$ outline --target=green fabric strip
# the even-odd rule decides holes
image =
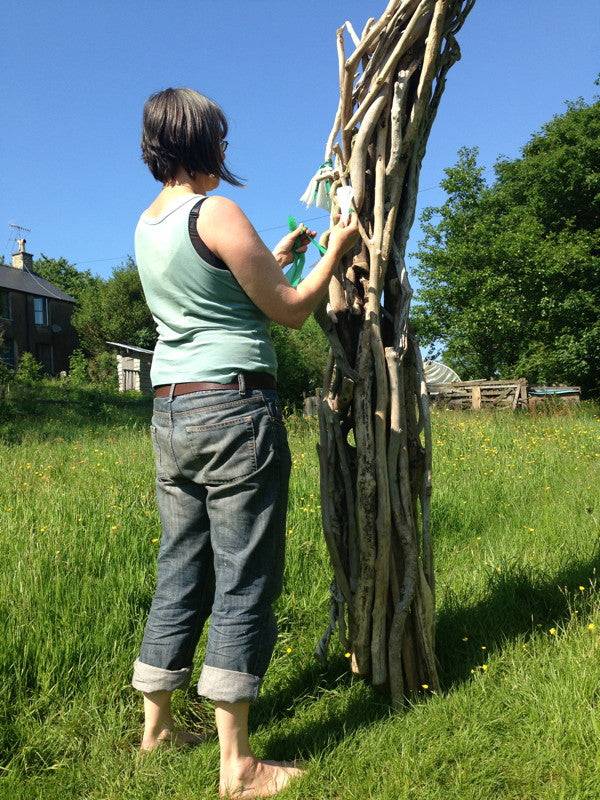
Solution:
[[[288,280],[294,288],[302,281],[302,273],[305,263],[305,254],[297,251],[297,242],[292,249],[293,257],[293,263],[289,270],[285,273]],[[298,226],[296,219],[291,214],[288,218],[288,226],[290,231],[296,230]],[[313,238],[311,242],[318,250],[321,256],[325,255],[327,249]]]

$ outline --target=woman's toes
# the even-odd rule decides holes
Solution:
[[[283,762],[268,760],[256,760],[250,768],[236,774],[221,776],[220,797],[242,798],[246,799],[268,797],[278,794],[287,786],[290,781],[305,774],[307,770],[295,766],[296,762]]]

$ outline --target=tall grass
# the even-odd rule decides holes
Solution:
[[[394,714],[381,694],[350,674],[348,662],[334,637],[327,667],[317,664],[312,652],[328,620],[330,569],[320,529],[316,421],[290,415],[287,421],[294,462],[288,517],[288,548],[285,588],[277,607],[281,632],[262,692],[252,712],[253,740],[260,756],[307,759],[310,773],[285,796],[315,800],[356,798],[473,800],[481,798],[599,798],[600,606],[597,590],[600,501],[600,407],[585,403],[571,414],[557,415],[433,411],[434,477],[432,512],[438,594],[438,651],[443,691]],[[192,751],[160,751],[140,760],[136,753],[142,718],[140,696],[129,684],[152,594],[160,528],[154,497],[154,468],[147,426],[152,409],[141,400],[110,398],[85,407],[48,405],[0,427],[0,770],[0,797],[12,800],[88,798],[92,800],[199,800],[217,795],[218,751],[211,704],[195,695],[194,684],[173,696],[179,721],[206,735],[205,743]],[[195,670],[200,670],[204,636],[197,654]]]

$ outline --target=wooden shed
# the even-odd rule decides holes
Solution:
[[[153,390],[150,378],[150,370],[154,351],[121,343],[111,342],[106,342],[117,350],[117,366],[119,386],[119,391],[135,390],[145,394],[151,394]]]

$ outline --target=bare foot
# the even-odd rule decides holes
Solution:
[[[253,757],[246,757],[226,766],[221,765],[219,796],[225,798],[252,798],[273,796],[283,790],[293,778],[303,776],[307,770],[296,767],[294,762],[278,762],[270,760],[260,760]]]
[[[148,736],[143,738],[140,747],[140,752],[149,752],[161,746],[169,745],[181,748],[196,745],[202,743],[202,737],[184,730],[172,729],[164,729],[156,736]]]

